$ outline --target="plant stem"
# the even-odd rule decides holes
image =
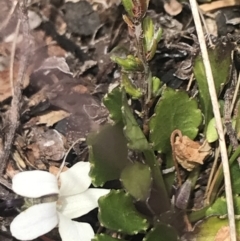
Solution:
[[[159,193],[161,196],[162,201],[161,204],[159,204],[164,212],[169,211],[171,207],[170,201],[165,185],[161,172],[154,153],[153,150],[150,149],[148,150],[143,151],[143,155],[144,153],[146,163],[150,166],[152,173],[153,180],[154,180]]]
[[[140,89],[144,92],[142,99],[141,97],[142,113],[142,117],[144,133],[147,137],[149,129],[147,128],[148,124],[148,119],[149,109],[148,105],[151,99],[152,87],[152,74],[149,68],[149,67],[146,56],[146,52],[144,48],[144,35],[143,31],[142,22],[143,21],[139,20],[134,23],[134,32],[138,57],[142,63],[144,68],[144,75],[143,79],[139,80]]]
[[[144,79],[142,84],[141,82],[141,86],[145,91],[146,89],[147,97],[146,99],[145,97],[145,103],[143,104],[147,104],[150,100],[151,99],[152,85],[152,75],[147,61],[146,54],[147,54],[144,48],[144,40],[143,31],[142,22],[138,21],[135,24],[135,29],[134,34],[135,36],[138,53],[138,57],[141,61],[144,67]]]

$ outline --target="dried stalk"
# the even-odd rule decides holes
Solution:
[[[20,18],[17,23],[17,25],[15,31],[15,36],[12,44],[11,53],[10,70],[9,78],[10,80],[11,87],[12,93],[12,97],[14,94],[14,77],[13,79],[14,73],[13,74],[14,70],[14,61],[16,49],[16,46],[19,33],[20,23],[21,25]]]
[[[231,182],[230,175],[228,158],[225,140],[223,128],[219,109],[217,96],[214,83],[211,67],[209,60],[206,44],[200,18],[199,16],[198,7],[196,0],[190,0],[190,4],[197,33],[199,41],[202,54],[203,61],[206,74],[209,90],[210,95],[213,108],[213,111],[216,122],[216,127],[219,137],[219,143],[223,168],[226,196],[228,215],[230,231],[230,235],[231,241],[236,241],[236,230],[234,213],[233,200]]]
[[[212,168],[211,169],[211,170],[208,181],[204,197],[205,201],[205,205],[209,205],[210,203],[210,198],[212,191],[213,188],[216,181],[216,179],[215,177],[219,176],[217,175],[216,174],[218,170],[217,167],[218,159],[220,154],[220,150],[218,146],[215,150],[215,155]]]
[[[236,87],[234,83],[233,85],[231,85],[229,89],[227,89],[225,94],[224,97],[225,102],[224,107],[224,122],[226,129],[227,135],[228,135],[232,146],[234,151],[237,149],[238,145],[237,135],[236,132],[232,126],[232,114],[231,105],[234,93]],[[240,158],[238,158],[238,161],[240,167]]]

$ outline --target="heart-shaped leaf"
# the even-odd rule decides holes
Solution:
[[[101,129],[98,133],[90,135],[88,138],[89,150],[89,160],[91,164],[91,169],[89,174],[92,179],[92,183],[96,186],[102,186],[105,182],[110,180],[119,179],[121,172],[124,168],[129,162],[127,156],[127,144],[126,139],[123,133],[121,123],[113,126],[107,125]]]
[[[215,142],[217,139],[218,141],[218,133],[216,129],[216,127],[215,118],[212,118],[209,122],[207,128],[206,134],[206,138],[209,144],[210,143]]]
[[[106,234],[96,234],[92,240],[93,241],[124,241],[126,240],[114,238]]]
[[[211,65],[215,87],[217,95],[219,95],[222,89],[228,80],[230,70],[231,66],[231,53],[233,49],[233,44],[229,42],[223,46],[223,42],[219,41],[218,45],[208,51],[210,63]],[[195,60],[194,65],[194,72],[197,83],[198,84],[200,101],[203,112],[205,119],[205,131],[210,120],[213,116],[211,100],[209,92],[207,80],[203,63],[202,56],[198,55]]]
[[[152,180],[150,167],[147,165],[142,164],[137,162],[129,165],[125,167],[121,174],[120,180],[122,181],[123,185],[125,188],[135,199],[144,201],[149,196],[151,185]]]
[[[192,139],[194,139],[198,132],[198,127],[201,123],[202,119],[201,111],[197,108],[197,103],[194,99],[190,99],[186,93],[181,91],[176,91],[172,89],[167,88],[158,102],[155,108],[155,113],[151,119],[149,124],[150,130],[150,141],[152,142],[154,149],[160,152],[167,153],[171,151],[170,138],[172,132],[176,129],[181,130],[182,134],[187,136]]]
[[[238,162],[235,161],[231,166],[230,168],[231,176],[232,186],[232,190],[234,194],[240,194],[240,180],[239,175],[240,177],[240,171]],[[235,203],[236,205],[239,203]],[[240,206],[240,201],[239,204]]]
[[[235,129],[237,134],[237,138],[240,139],[240,104],[238,101],[237,108],[236,123]]]
[[[228,220],[226,219],[221,219],[215,216],[214,216],[199,222],[196,224],[193,232],[188,234],[185,238],[185,240],[207,241],[227,240],[229,240],[230,235],[229,231]],[[239,238],[240,230],[240,222],[236,220],[236,225],[237,235]]]
[[[177,241],[179,240],[178,237],[176,230],[170,226],[165,224],[160,224],[158,225],[149,231],[145,238],[144,237],[143,241]]]
[[[234,162],[231,166],[230,168],[231,176],[232,186],[232,190],[234,194],[240,194],[240,171],[238,162]]]
[[[217,199],[212,206],[208,208],[206,212],[206,216],[216,215],[221,216],[226,216],[227,214],[227,205],[225,197],[221,197]],[[236,196],[234,198],[234,205],[235,215],[240,215],[240,197]]]
[[[118,88],[114,88],[111,92],[106,95],[103,100],[104,105],[106,106],[109,111],[109,115],[112,120],[113,120],[117,123],[122,121],[122,114],[121,110],[122,104],[122,93],[120,89]]]
[[[128,146],[131,150],[132,149],[140,151],[148,150],[149,149],[149,145],[147,140],[145,136],[139,126],[127,102],[126,96],[123,96],[123,101],[122,114],[124,125],[124,133],[128,141]]]
[[[206,212],[206,216],[216,215],[221,216],[223,216],[227,214],[227,208],[226,201],[225,197],[221,197],[219,198],[208,208]]]
[[[133,204],[133,199],[130,194],[126,194],[123,190],[111,190],[109,194],[100,198],[98,202],[99,204],[99,220],[104,227],[120,232],[131,235],[136,234],[143,231],[146,231],[149,225],[147,219],[142,216],[136,209]]]

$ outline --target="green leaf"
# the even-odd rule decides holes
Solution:
[[[127,145],[125,137],[122,130],[122,125],[118,124],[113,126],[107,125],[101,129],[98,133],[93,134],[88,136],[89,154],[89,160],[91,164],[91,169],[89,174],[92,179],[92,183],[96,186],[102,186],[105,182],[110,180],[119,179],[121,172],[124,168],[129,162],[127,156]]]
[[[146,200],[149,195],[151,187],[152,180],[150,167],[147,165],[138,162],[129,165],[125,167],[121,174],[120,180],[122,181],[123,185],[125,188],[135,199],[144,201],[145,200]]]
[[[231,164],[230,170],[231,176],[232,190],[234,194],[240,194],[240,170],[238,162],[234,162],[232,166]]]
[[[93,241],[124,241],[126,240],[114,238],[106,234],[96,234],[92,240]]]
[[[206,216],[216,215],[221,216],[223,216],[227,214],[227,208],[226,201],[225,197],[221,197],[217,199],[212,206],[208,208],[206,212]]]
[[[151,47],[149,51],[147,53],[147,57],[146,55],[147,61],[150,61],[155,55],[157,49],[158,43],[161,37],[162,31],[162,29],[159,29],[158,32],[156,32],[152,41]]]
[[[151,207],[155,214],[160,214],[169,211],[171,208],[170,200],[166,188],[161,171],[160,170],[160,165],[158,161],[156,160],[156,156],[153,150],[152,149],[143,151],[145,157],[145,161],[149,166],[151,169],[153,180],[153,184],[152,193],[154,193],[155,194],[151,196],[154,197],[149,199],[152,199],[147,201],[151,203],[151,200],[154,200],[154,202],[161,203],[161,205],[154,205],[158,207],[156,209],[152,207]],[[149,206],[151,206],[150,203]]]
[[[104,105],[106,106],[109,111],[109,115],[111,119],[115,121],[116,123],[121,122],[122,122],[122,114],[121,110],[122,104],[122,93],[120,89],[118,88],[114,88],[111,92],[106,95],[103,100]]]
[[[111,58],[111,60],[119,65],[126,71],[141,71],[143,70],[143,66],[141,61],[136,57],[132,56],[134,55],[129,55],[126,57],[119,57],[115,55],[112,55]]]
[[[152,76],[152,92],[154,97],[156,97],[158,94],[161,84],[161,82],[159,78],[154,76],[153,78]]]
[[[153,39],[152,45],[152,49],[151,47],[150,52],[149,50],[146,57],[148,62],[149,61],[154,57],[154,56],[156,52],[157,48],[157,44],[158,44],[156,40],[157,39]]]
[[[200,209],[194,210],[193,209],[191,213],[189,213],[188,218],[190,222],[194,222],[204,219],[206,216],[206,212],[210,205],[208,203],[208,205]]]
[[[182,134],[187,136],[192,139],[194,139],[198,132],[198,127],[201,123],[202,119],[201,112],[197,107],[197,103],[194,99],[190,99],[186,93],[181,91],[176,91],[172,89],[167,88],[158,102],[155,108],[155,113],[151,119],[149,124],[150,130],[150,140],[152,143],[154,149],[160,152],[167,153],[171,151],[170,138],[172,132],[176,129],[181,130]]]
[[[122,114],[124,125],[124,133],[128,141],[128,146],[130,149],[137,150],[141,151],[149,149],[149,145],[147,141],[145,136],[139,126],[139,125],[134,117],[130,108],[127,102],[126,96],[124,94],[123,97],[123,101]]]
[[[152,19],[148,16],[146,16],[143,21],[143,27],[144,39],[144,43],[145,51],[147,52],[151,50],[154,34],[154,27]]]
[[[217,95],[219,95],[222,89],[228,80],[230,68],[231,68],[231,53],[233,49],[233,45],[230,43],[223,45],[219,40],[219,44],[215,48],[209,49],[208,53],[209,55],[209,59],[211,64],[214,81]],[[205,119],[205,133],[208,124],[213,115],[211,100],[209,92],[208,85],[202,58],[201,55],[198,55],[195,60],[194,65],[194,72],[196,80],[198,85],[199,91],[200,101]]]
[[[126,73],[123,73],[122,76],[122,85],[124,88],[127,94],[129,94],[132,98],[133,99],[139,99],[143,94],[140,88],[138,88],[135,86],[134,85]]]
[[[158,44],[159,40],[160,41],[162,34],[162,28],[161,28],[157,29],[157,30],[154,34],[154,38]]]
[[[176,230],[170,226],[165,224],[160,224],[158,225],[149,231],[145,238],[144,237],[143,241],[175,241],[179,240]]]
[[[206,216],[216,215],[219,216],[226,216],[227,214],[227,203],[225,197],[221,197],[217,199],[212,206],[208,208],[206,212]],[[234,200],[234,205],[235,215],[240,215],[240,197],[236,196],[235,196],[233,200]]]
[[[130,17],[133,17],[133,11],[134,5],[132,0],[121,0],[122,3],[126,12],[127,12]]]
[[[133,199],[130,195],[125,193],[121,190],[111,190],[109,194],[100,198],[98,202],[99,204],[99,220],[102,225],[107,228],[120,232],[131,235],[136,234],[140,232],[146,231],[149,225],[147,219],[142,216],[136,209],[133,204]]]
[[[216,127],[215,118],[212,118],[209,122],[207,128],[206,134],[206,138],[209,144],[210,143],[215,142],[217,139],[218,141],[218,133],[216,129]]]
[[[155,33],[154,31],[154,27],[152,19],[150,17],[146,16],[143,21],[143,25],[144,41],[144,47],[145,51],[147,54],[147,60],[150,61],[154,56],[156,52],[158,42],[160,41],[162,34],[162,30],[160,27]]]
[[[114,58],[117,57],[126,58],[129,53],[129,49],[122,45],[118,45],[112,49],[110,53],[112,55],[110,56]]]
[[[225,238],[229,238],[229,235],[225,236],[223,236],[227,234],[225,232],[221,233],[220,234],[221,239],[216,239],[216,235],[220,233],[217,233],[222,231],[220,229],[228,226],[228,220],[226,219],[220,219],[217,217],[211,217],[209,218],[199,222],[195,225],[195,231],[191,234],[188,235],[191,237],[186,237],[186,240],[206,241],[221,240],[229,240]],[[239,237],[240,231],[240,222],[238,221],[236,221],[236,226],[237,234]]]
[[[237,108],[236,123],[235,129],[237,134],[237,138],[240,139],[240,104],[238,101]]]
[[[221,117],[225,116],[224,115],[224,107],[225,103],[224,100],[219,100],[218,103],[219,103],[220,113]]]

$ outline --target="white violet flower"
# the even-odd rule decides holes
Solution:
[[[36,170],[32,171],[25,171],[17,174],[13,177],[12,186],[14,192],[24,197],[31,198],[38,198],[48,196],[53,196],[53,200],[49,200],[49,202],[35,204],[19,214],[11,223],[10,228],[12,235],[19,240],[32,240],[50,231],[58,225],[60,234],[63,241],[90,241],[94,236],[94,232],[91,226],[87,223],[72,221],[71,219],[79,217],[87,213],[98,206],[97,202],[100,196],[105,195],[110,191],[106,189],[88,188],[92,182],[88,175],[90,168],[90,163],[86,162],[79,162],[66,171],[61,173],[59,178],[60,182],[60,189],[58,185],[58,179],[52,174],[48,172]]]

